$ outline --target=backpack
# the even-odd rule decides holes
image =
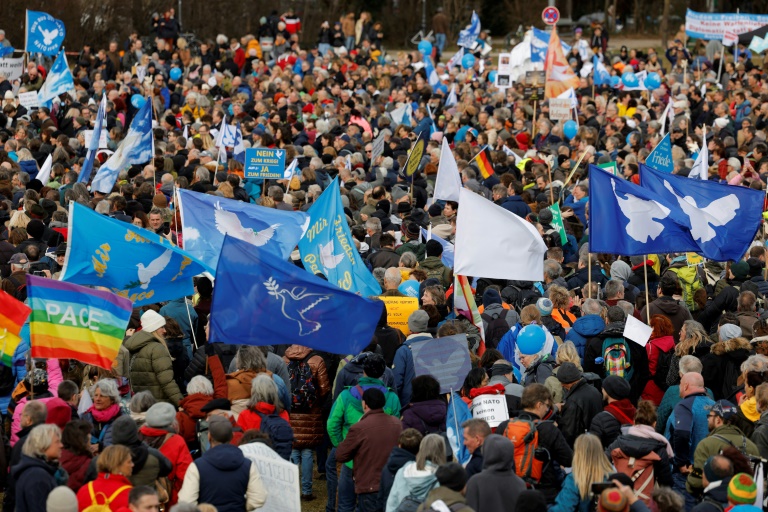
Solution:
[[[318,398],[317,388],[314,383],[312,372],[308,360],[316,354],[310,353],[305,359],[300,361],[292,360],[287,365],[292,393],[292,410],[299,412],[308,412],[316,405]]]
[[[517,311],[521,311],[525,306],[535,304],[542,295],[535,288],[524,289],[512,284],[508,284],[502,291],[501,295],[503,300],[514,307]]]
[[[669,387],[667,381],[667,377],[672,366],[672,360],[674,353],[674,347],[666,352],[655,347],[659,352],[656,367],[656,372],[652,378],[654,383],[663,391],[666,391]]]
[[[635,496],[650,506],[652,492],[653,494],[655,481],[654,470],[654,463],[661,460],[658,454],[652,451],[640,458],[631,457],[626,455],[620,448],[614,448],[611,452],[611,457],[617,472],[622,473],[630,477],[633,483],[634,492]]]
[[[602,350],[604,360],[605,376],[614,375],[625,378],[627,381],[631,378],[633,371],[631,367],[631,363],[629,346],[624,338],[620,338],[608,337],[603,341]]]
[[[737,446],[727,438],[721,435],[717,434],[713,434],[712,437],[714,437],[721,441],[722,441],[733,447],[738,449],[740,453],[749,459],[752,457],[747,451],[746,437],[742,435],[742,442],[741,446]],[[720,453],[722,455],[722,449]]]
[[[287,421],[276,414],[266,415],[254,410],[261,419],[260,431],[268,434],[272,443],[273,450],[286,460],[290,460],[294,439],[293,429]]]
[[[544,465],[544,461],[537,457],[537,451],[539,451],[539,436],[537,428],[539,421],[533,421],[520,418],[514,418],[509,420],[504,434],[512,443],[514,447],[514,457],[516,473],[528,484],[536,484],[540,482],[542,475]]]
[[[422,502],[412,495],[407,495],[401,502],[395,510],[395,512],[416,512],[422,503]]]
[[[502,311],[493,316],[485,312],[481,314],[482,319],[488,323],[488,325],[485,329],[485,337],[486,349],[496,348],[504,335],[511,330],[506,320],[508,310],[502,308]]]
[[[123,486],[117,489],[111,496],[107,497],[104,493],[100,492],[96,493],[93,486],[93,481],[88,484],[88,488],[92,504],[81,510],[84,512],[111,512],[110,503],[116,499],[119,494],[126,490],[132,489],[130,485]],[[103,503],[98,503],[98,496],[102,496],[106,502]]]
[[[22,302],[26,301],[27,297],[27,288],[26,280],[20,283],[12,276],[8,276],[7,280],[11,283],[15,290],[13,294],[14,298]]]
[[[451,269],[445,266],[435,268],[425,269],[427,274],[427,278],[434,278],[438,280],[442,286],[443,283],[451,282],[450,275]]]
[[[692,312],[697,310],[693,297],[696,290],[703,287],[702,283],[698,275],[698,267],[692,266],[691,267],[669,268],[666,270],[675,274],[679,279],[682,290],[682,296],[687,308]]]

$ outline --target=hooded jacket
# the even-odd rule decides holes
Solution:
[[[593,419],[590,426],[590,432],[600,438],[603,446],[606,447],[613,443],[622,433],[622,425],[634,425],[635,408],[628,399],[621,399],[613,402],[605,406],[603,411],[597,414]]]
[[[57,486],[54,476],[58,466],[50,463],[40,458],[22,455],[19,463],[11,469],[15,487],[16,512],[38,512],[46,510],[46,502],[48,494]]]
[[[428,461],[424,469],[422,470],[417,469],[416,462],[406,463],[403,467],[398,470],[388,498],[385,507],[386,512],[395,512],[403,500],[409,496],[413,496],[416,500],[421,501],[425,500],[428,493],[434,488],[439,485],[434,474],[437,469],[437,466]]]
[[[482,472],[472,477],[467,484],[466,495],[467,505],[477,512],[491,512],[503,510],[514,510],[520,493],[526,489],[525,483],[515,473],[514,447],[511,441],[497,434],[491,434],[485,440],[483,446],[484,457]]]
[[[627,456],[639,459],[652,452],[656,453],[660,459],[654,463],[654,477],[659,485],[672,487],[673,483],[671,467],[671,463],[667,450],[667,445],[663,441],[651,438],[646,438],[628,434],[618,436],[606,449],[606,454],[611,460],[611,454],[614,449],[619,448]]]
[[[658,314],[666,316],[674,326],[673,335],[676,344],[679,343],[679,333],[685,321],[692,319],[690,312],[686,307],[672,297],[662,296],[653,301],[640,312],[641,318],[646,318],[646,308],[650,308],[650,316]]]
[[[582,378],[571,389],[564,392],[564,406],[561,412],[558,424],[569,445],[573,446],[576,438],[589,429],[593,418],[602,410],[602,397],[600,392]]]
[[[582,360],[584,359],[586,346],[588,340],[597,336],[605,329],[605,321],[598,315],[584,315],[575,321],[571,329],[566,335],[564,341],[569,341],[573,342],[579,355]]]
[[[397,446],[391,451],[387,461],[381,472],[380,484],[378,497],[380,504],[385,504],[389,495],[397,473],[406,464],[415,461],[415,454]]]
[[[317,399],[313,407],[309,410],[300,411],[292,410],[290,414],[290,421],[294,431],[294,449],[313,448],[322,442],[325,432],[322,415],[323,404],[330,391],[330,385],[329,376],[323,358],[317,354],[312,355],[312,348],[297,345],[293,345],[287,348],[283,359],[289,364],[294,361],[299,362],[306,361],[310,368]]]
[[[172,464],[172,470],[168,477],[172,485],[172,491],[169,504],[175,504],[178,500],[178,495],[188,468],[192,461],[192,457],[183,438],[169,430],[154,428],[143,425],[139,431],[139,438],[146,442],[150,447],[160,451]]]
[[[388,367],[392,367],[396,352],[405,339],[404,334],[398,329],[388,325],[387,307],[383,308],[376,328],[375,335],[379,346],[382,350],[382,354]]]
[[[589,282],[589,271],[587,267],[579,269],[567,280],[568,288],[570,290],[580,289]],[[593,265],[591,275],[592,273],[592,282],[596,282],[599,283],[601,290],[609,279],[604,274],[601,267],[598,265]]]
[[[402,414],[402,429],[413,428],[419,431],[423,436],[432,433],[446,432],[446,423],[447,405],[444,400],[438,398],[421,402],[411,403],[404,407]]]
[[[640,398],[651,401],[658,406],[661,402],[664,396],[664,391],[655,383],[654,378],[659,370],[658,363],[662,352],[666,353],[674,350],[675,345],[674,338],[670,335],[650,340],[646,345],[645,349],[648,356],[649,379]],[[666,381],[666,375],[659,375],[663,382]]]
[[[411,346],[416,343],[433,339],[430,334],[422,333],[411,335],[404,341],[395,354],[393,370],[395,384],[394,388],[398,394],[400,401],[402,407],[406,407],[410,403],[412,395],[412,381],[415,376],[415,370]]]
[[[703,367],[702,374],[706,386],[713,391],[716,400],[727,399],[738,386],[736,381],[741,375],[741,365],[750,355],[752,349],[751,345],[747,339],[738,337],[716,343],[711,346],[711,353],[701,358]]]
[[[174,378],[171,356],[166,346],[151,333],[140,330],[123,343],[131,355],[130,366],[131,364],[130,377],[131,383],[134,393],[146,390],[150,391],[157,400],[167,402],[177,407],[183,397]]]
[[[442,486],[432,489],[423,503],[419,508],[417,512],[425,512],[433,510],[432,504],[438,501],[442,501],[453,512],[474,512],[470,507],[466,506],[466,499],[462,494],[447,487]]]
[[[360,380],[363,376],[363,363],[370,352],[363,352],[353,358],[338,371],[334,384],[333,400],[335,402],[338,397],[346,388],[357,385]],[[380,379],[384,386],[393,388],[395,385],[395,380],[391,368],[386,368],[384,373]]]
[[[703,494],[704,500],[696,505],[690,512],[720,512],[728,507],[729,503],[728,496],[728,490],[730,479],[725,479],[718,482],[714,482],[709,485],[716,484]],[[719,504],[720,506],[715,505],[715,503]]]

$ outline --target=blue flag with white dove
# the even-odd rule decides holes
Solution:
[[[217,275],[211,311],[210,341],[230,344],[271,345],[277,338],[288,344],[298,344],[319,350],[340,354],[359,354],[370,341],[382,312],[383,302],[355,295],[265,251],[254,250],[250,244],[226,235],[217,264]]]
[[[278,258],[288,259],[308,227],[310,216],[303,212],[290,212],[182,189],[178,189],[178,193],[183,234],[184,250],[210,267],[209,271],[214,274],[225,235],[245,242],[261,251],[266,251]]]
[[[593,77],[594,85],[597,86],[610,85],[611,81],[611,76],[603,63],[602,63],[597,56],[593,56]]]
[[[63,22],[44,12],[26,10],[25,52],[30,53],[40,53],[48,56],[55,55],[58,53],[66,34],[65,26]]]
[[[63,49],[57,56],[42,86],[38,92],[38,101],[41,106],[49,108],[52,106],[52,99],[75,88],[73,76],[68,66],[66,56]]]
[[[192,278],[206,270],[204,265],[160,235],[125,222],[101,215],[85,206],[71,201],[69,210],[68,243],[61,280],[82,285],[102,286],[117,294],[130,300],[137,306],[171,300],[194,293]]]
[[[669,132],[667,133],[652,151],[646,159],[646,164],[651,167],[671,174],[674,169],[671,144]]]
[[[536,28],[532,26],[531,51],[531,62],[545,62],[549,44],[550,37],[550,33]],[[561,45],[564,53],[566,56],[571,49],[572,48],[561,40]]]
[[[217,137],[216,146],[220,151],[220,159],[225,162],[227,157],[226,148],[232,148],[232,158],[241,163],[245,163],[245,149],[242,134],[239,123],[235,125],[224,124]]]
[[[590,164],[589,179],[589,227],[591,251],[629,256],[673,252],[693,252],[699,249],[687,226],[688,218],[677,205],[673,205],[648,189],[639,186]]]
[[[93,167],[95,156],[99,149],[99,142],[101,130],[106,128],[105,122],[106,114],[106,103],[107,101],[106,94],[104,94],[100,103],[94,128],[84,163],[80,171],[77,182],[87,184],[90,178]]]
[[[327,277],[329,282],[333,283],[345,290],[365,296],[380,295],[381,287],[362,261],[353,241],[341,200],[339,181],[336,177],[308,210],[310,217],[309,228],[298,244],[304,267],[312,274],[321,273]]]
[[[470,48],[475,42],[481,31],[481,27],[480,18],[474,10],[472,13],[470,24],[466,29],[460,31],[458,42],[458,46],[461,47]]]
[[[440,80],[431,58],[429,55],[424,55],[423,61],[427,78],[428,83],[433,90],[437,92],[438,91],[445,93],[447,92],[447,86],[440,82]]]
[[[402,124],[410,126],[413,113],[413,109],[410,103],[407,103],[389,112],[389,116],[396,125],[400,125]]]
[[[744,187],[731,186],[709,181],[692,180],[686,177],[668,174],[641,164],[640,169],[641,186],[661,198],[673,207],[679,209],[687,219],[686,224],[694,241],[698,246],[694,251],[709,259],[717,261],[740,260],[748,250],[761,223],[764,192]]]
[[[152,110],[152,101],[146,100],[131,122],[128,133],[116,151],[100,168],[93,180],[91,189],[99,192],[110,193],[121,171],[131,165],[148,163],[153,157]]]

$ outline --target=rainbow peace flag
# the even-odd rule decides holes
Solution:
[[[73,359],[86,363],[109,369],[116,358],[132,311],[132,304],[130,300],[112,293],[45,278],[27,275],[28,302],[32,309],[30,325],[31,356],[37,358],[60,358]]]
[[[0,290],[0,364],[11,367],[14,353],[21,340],[19,334],[23,326],[31,312],[30,308],[4,291]]]

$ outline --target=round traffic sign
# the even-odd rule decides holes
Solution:
[[[542,18],[544,22],[548,25],[555,25],[559,21],[560,15],[559,11],[555,6],[551,6],[545,8],[542,12]]]

